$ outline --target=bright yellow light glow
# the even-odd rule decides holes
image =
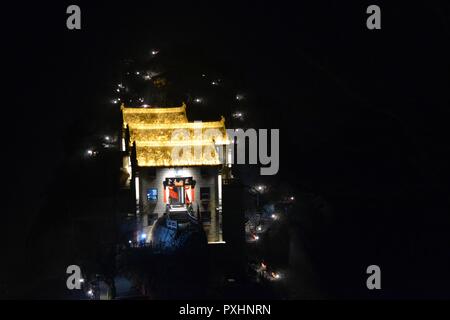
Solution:
[[[210,146],[186,146],[187,150],[183,147],[168,146],[160,147],[144,147],[137,145],[136,148],[137,161],[139,166],[188,166],[211,165],[219,165],[222,163],[216,150]],[[177,151],[176,147],[182,154],[180,157],[174,157],[174,151]],[[187,151],[186,154],[182,152]]]
[[[182,106],[178,107],[157,108],[144,109],[140,108],[130,108],[126,107],[122,104],[121,108],[124,115],[125,114],[150,114],[148,113],[157,114],[163,114],[185,112],[186,108],[186,106],[183,102]]]
[[[226,133],[224,117],[220,121],[204,122],[188,122],[186,114],[186,106],[183,102],[181,107],[165,108],[127,108],[122,104],[123,122],[124,129],[128,126],[130,135],[130,145],[136,142],[136,153],[138,165],[142,167],[163,166],[216,165],[222,164],[219,147],[230,143]]]
[[[123,115],[124,123],[124,127],[128,126],[131,128],[137,125],[156,124],[166,124],[183,123],[188,122],[186,115],[186,107],[184,103],[181,107],[167,108],[127,108],[122,104],[121,108]]]
[[[219,129],[224,128],[224,118],[223,120],[211,122],[185,122],[163,123],[136,123],[132,124],[134,129],[145,130],[168,129],[215,129],[215,128]]]
[[[228,144],[230,143],[226,140],[220,140],[213,142],[215,141],[207,140],[191,140],[169,141],[144,141],[138,140],[140,141],[136,141],[136,146],[139,147],[163,147],[188,146],[186,147],[193,146],[203,146],[224,145]]]

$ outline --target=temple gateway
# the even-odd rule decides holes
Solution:
[[[184,102],[180,107],[160,108],[147,107],[133,108],[122,106],[122,121],[121,144],[123,155],[122,171],[126,173],[127,179],[123,183],[123,187],[130,190],[135,202],[136,226],[133,236],[138,243],[151,243],[153,235],[152,230],[158,219],[164,217],[167,228],[175,230],[191,223],[201,224],[206,234],[208,243],[223,243],[222,226],[222,185],[231,179],[231,162],[228,156],[222,156],[227,152],[225,146],[229,143],[225,128],[225,118],[211,122],[189,122],[186,115],[186,106]]]

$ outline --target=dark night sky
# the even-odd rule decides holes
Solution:
[[[2,20],[2,50],[4,54],[3,115],[3,160],[5,199],[1,205],[6,229],[7,252],[12,252],[15,261],[19,264],[23,242],[32,220],[49,194],[47,186],[58,177],[58,168],[72,150],[69,143],[93,128],[92,119],[107,118],[116,106],[110,105],[111,89],[122,59],[137,57],[152,48],[184,48],[185,53],[178,53],[182,63],[201,63],[226,75],[224,79],[231,79],[244,86],[254,99],[249,111],[254,121],[264,128],[280,128],[282,142],[280,174],[275,180],[287,179],[292,186],[306,185],[320,193],[334,195],[338,193],[361,193],[364,198],[371,196],[382,198],[388,189],[409,188],[433,195],[422,200],[442,209],[447,205],[448,145],[449,87],[449,6],[443,1],[419,3],[374,1],[382,7],[382,31],[368,31],[365,26],[365,8],[373,2],[301,1],[295,5],[277,2],[229,3],[219,6],[207,2],[195,5],[148,1],[115,3],[94,1],[78,2],[82,10],[82,31],[68,31],[65,26],[67,3],[40,2],[24,5],[14,5],[4,12]],[[401,204],[395,203],[399,208],[397,215],[408,226],[410,219]],[[428,212],[436,222],[449,223],[443,217]],[[364,226],[373,218],[364,215],[359,222]],[[381,226],[391,222],[382,214]],[[411,213],[414,221],[423,211]],[[218,116],[228,110],[216,110]]]

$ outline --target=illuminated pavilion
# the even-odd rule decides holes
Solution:
[[[136,204],[135,212],[138,221],[135,236],[137,241],[144,240],[150,243],[152,235],[152,227],[156,221],[167,213],[167,208],[190,208],[201,221],[209,243],[222,242],[222,184],[231,177],[231,166],[230,155],[226,149],[228,142],[225,126],[225,120],[223,116],[219,121],[205,122],[189,122],[186,113],[186,106],[184,102],[180,107],[158,108],[145,107],[133,108],[122,106],[122,150],[124,154],[122,170],[127,174],[127,179],[123,186],[131,190]]]

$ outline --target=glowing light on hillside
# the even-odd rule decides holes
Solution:
[[[244,95],[240,94],[237,94],[236,96],[236,100],[240,101],[244,99]]]
[[[244,115],[241,111],[237,111],[233,113],[232,116],[232,117],[236,119],[242,120],[244,119]]]
[[[271,275],[273,278],[274,279],[280,279],[281,277],[281,275],[279,273],[273,272],[272,271]]]

